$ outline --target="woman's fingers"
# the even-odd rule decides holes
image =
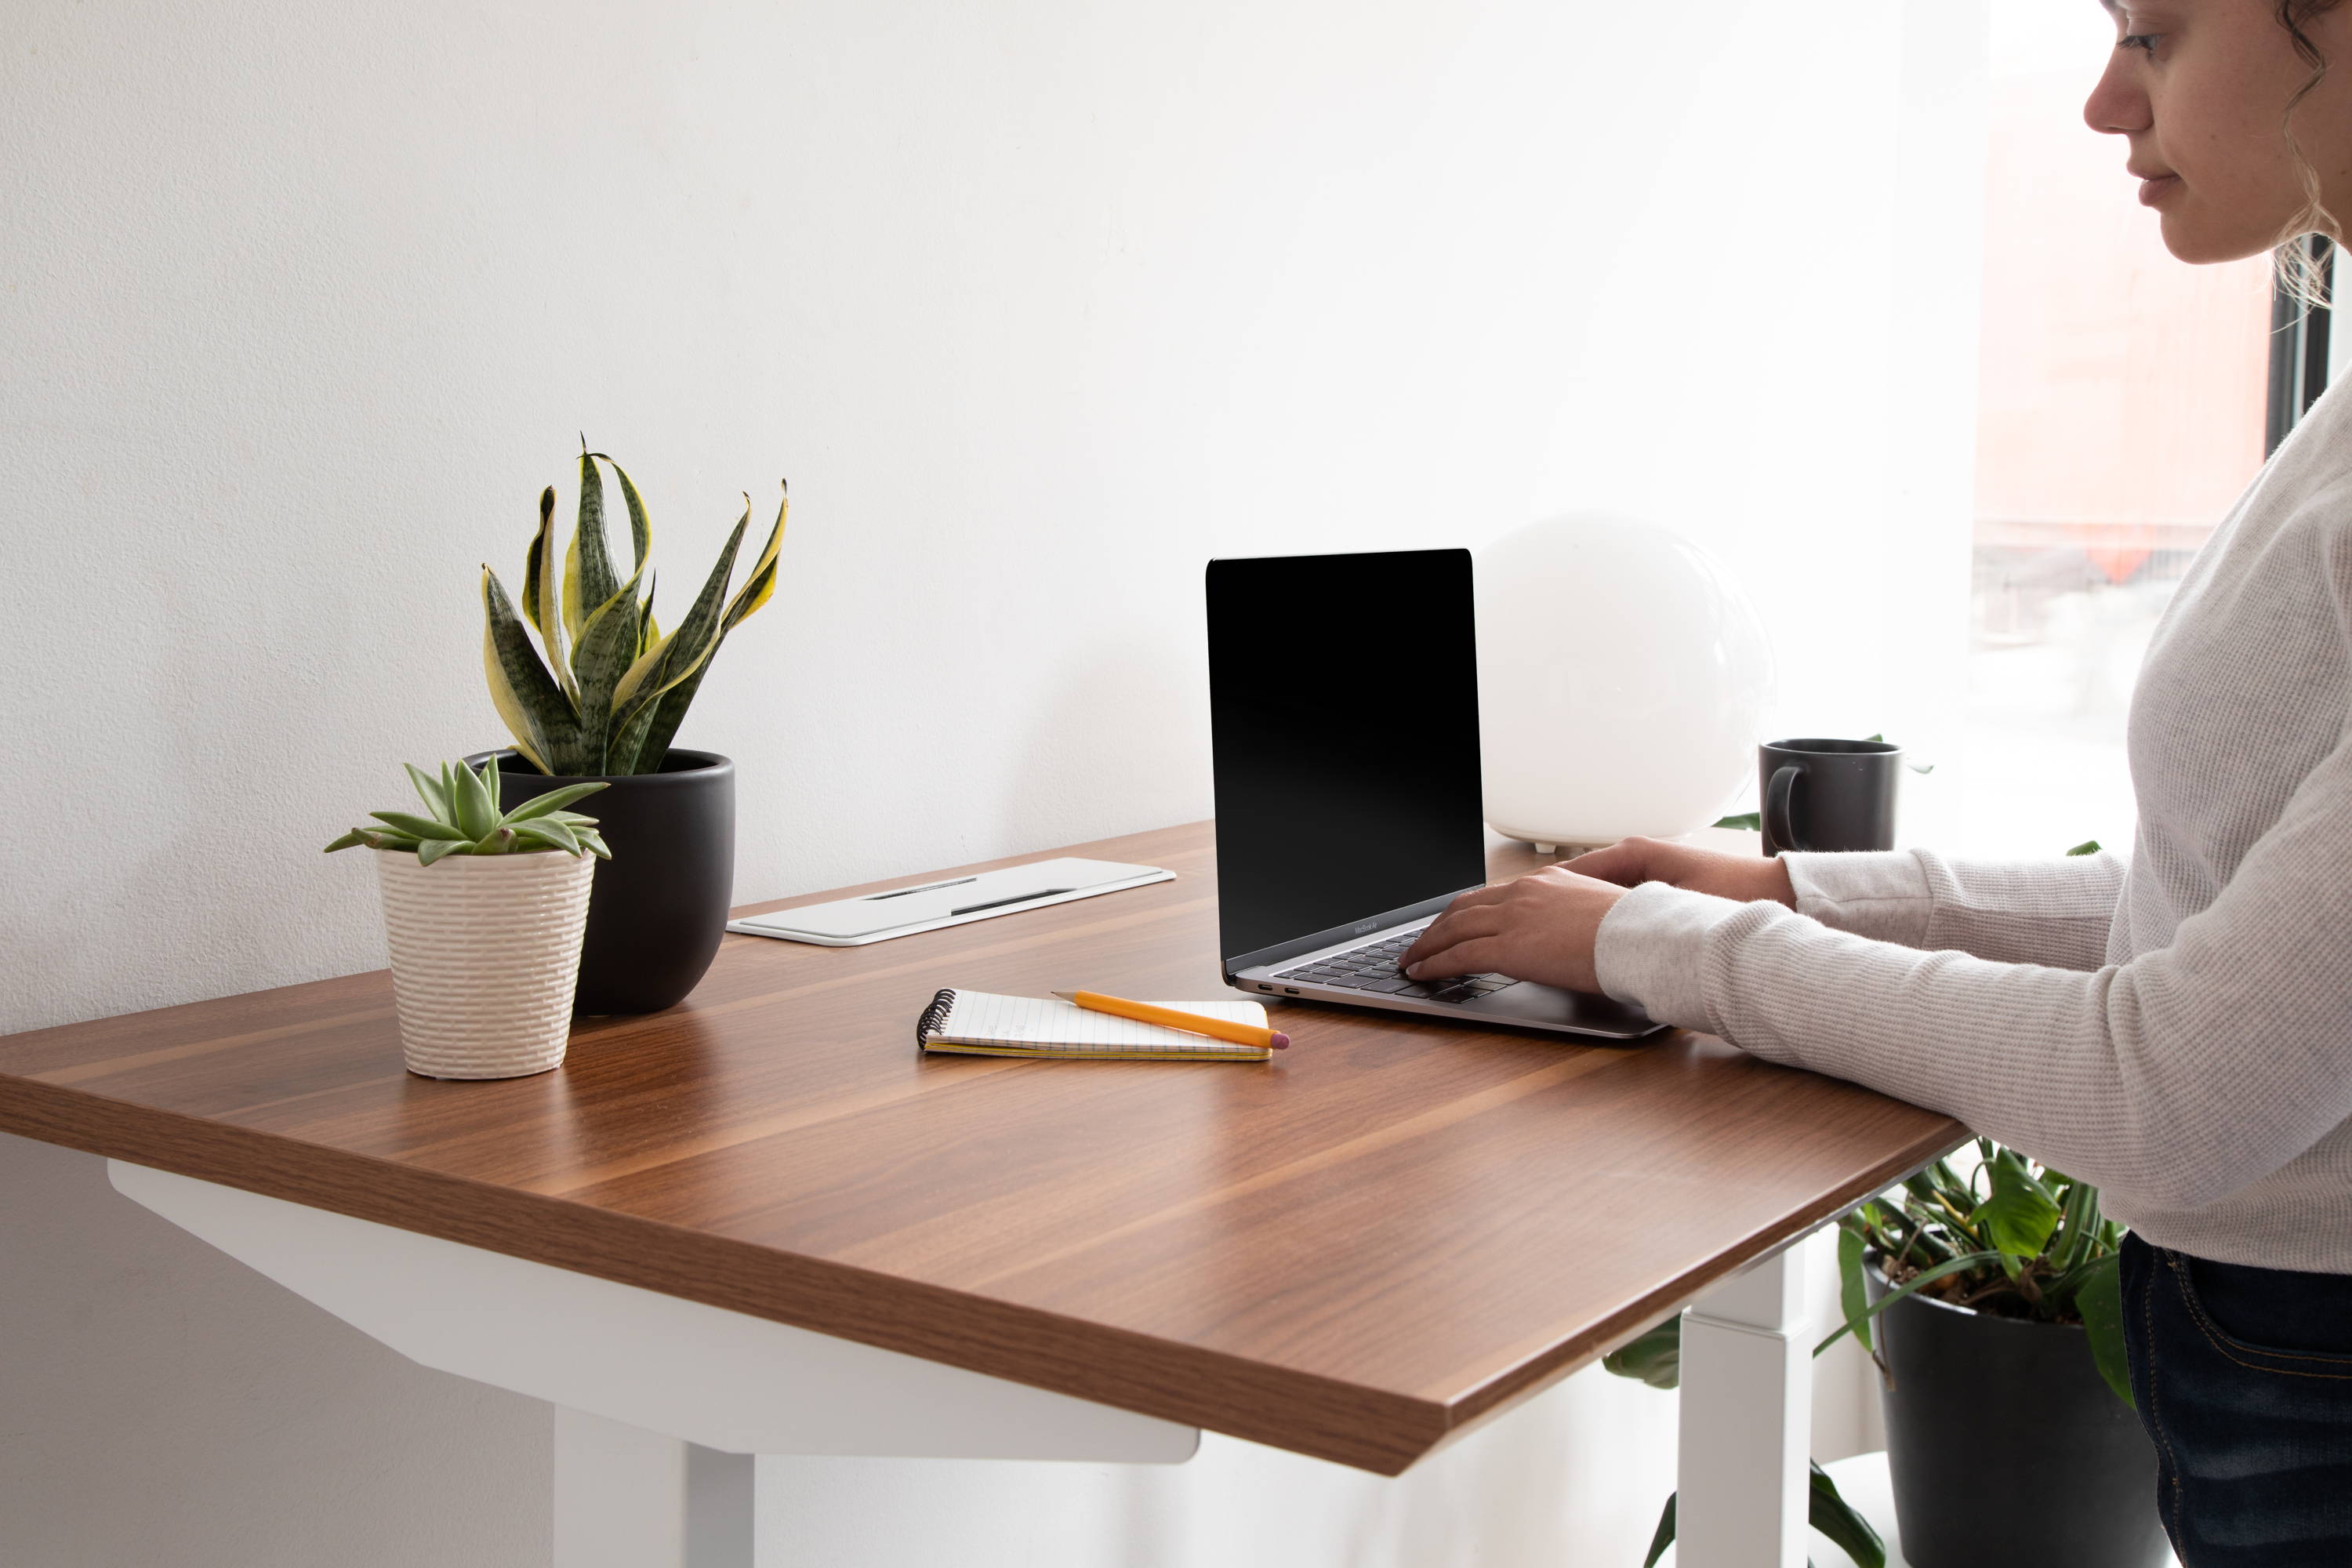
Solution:
[[[1496,905],[1483,905],[1464,909],[1451,909],[1428,926],[1401,959],[1401,965],[1411,965],[1469,937],[1491,935],[1504,928],[1504,916]]]
[[[1442,979],[1462,974],[1486,973],[1499,966],[1502,938],[1493,935],[1483,934],[1454,942],[1427,958],[1415,962],[1411,968],[1411,977],[1419,980]]]

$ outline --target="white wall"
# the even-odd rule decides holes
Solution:
[[[15,633],[0,800],[0,1030],[30,1027],[373,966],[382,952],[365,867],[314,847],[399,788],[397,769],[499,739],[478,678],[475,563],[518,570],[539,486],[566,477],[577,430],[624,458],[653,504],[666,601],[680,602],[741,504],[792,476],[796,512],[776,602],[728,646],[683,736],[741,763],[740,898],[768,897],[1195,817],[1208,810],[1197,582],[1210,554],[1469,542],[1570,507],[1627,509],[1675,521],[1723,552],[1762,600],[1780,646],[1787,728],[1892,729],[1958,646],[1958,597],[1903,598],[1904,576],[1945,544],[1950,490],[1906,494],[1966,433],[1904,411],[1973,373],[1950,331],[1921,350],[1902,321],[1950,319],[1958,285],[1919,282],[1920,251],[1966,258],[1973,195],[1914,180],[1972,145],[1966,27],[1865,1],[1693,0],[1670,13],[1595,0],[1219,0],[1152,7],[1077,4],[299,5],[16,2],[0,62],[0,594]],[[350,1527],[341,1563],[512,1562],[545,1528],[520,1405],[382,1360],[224,1261],[176,1249],[119,1202],[58,1196],[88,1163],[0,1140],[0,1256],[11,1259],[0,1434],[40,1465],[0,1465],[0,1563],[52,1568],[160,1560],[140,1544],[173,1535],[174,1565],[317,1561],[290,1543]],[[431,1524],[370,1503],[420,1448],[475,1478]],[[1339,1503],[1369,1563],[1416,1485]],[[252,1440],[290,1404],[345,1439],[284,1455]],[[1184,1524],[1139,1503],[1128,1562],[1171,1561]],[[1569,1521],[1514,1539],[1601,1553],[1617,1538]],[[263,1321],[280,1391],[225,1348]],[[1622,1446],[1663,1485],[1666,1437],[1654,1422]],[[79,1324],[51,1365],[23,1353],[63,1323]],[[146,1374],[170,1345],[170,1420]]]

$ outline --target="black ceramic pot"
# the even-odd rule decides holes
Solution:
[[[507,807],[567,784],[596,781],[611,786],[579,802],[575,809],[595,817],[614,858],[595,867],[574,1008],[583,1015],[642,1014],[667,1008],[684,999],[704,974],[719,946],[731,901],[735,773],[731,760],[713,753],[672,748],[657,773],[578,778],[541,774],[510,751],[499,752],[502,802]]]
[[[2156,1500],[2157,1457],[2134,1412],[2112,1392],[2095,1367],[2084,1329],[1980,1314],[1915,1293],[1874,1319],[1877,1342],[1893,1373],[1894,1386],[1882,1394],[1894,1497],[1904,1556],[1912,1568],[1981,1568],[1991,1560],[2022,1568],[2158,1568],[2170,1562]],[[1874,1268],[1864,1271],[1874,1302],[1886,1292]]]

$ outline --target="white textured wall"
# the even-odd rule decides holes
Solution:
[[[1158,7],[1053,1],[475,5],[16,2],[0,45],[0,586],[13,636],[0,781],[0,1029],[24,1028],[354,970],[382,962],[365,868],[314,851],[357,812],[397,798],[398,769],[499,739],[478,681],[475,563],[518,569],[540,485],[566,479],[576,430],[624,458],[652,502],[667,601],[680,602],[740,504],[791,474],[797,514],[775,603],[728,647],[682,737],[741,763],[740,897],[772,896],[1194,817],[1208,809],[1197,582],[1210,554],[1475,542],[1551,510],[1605,506],[1678,521],[1748,577],[1779,638],[1790,727],[1891,729],[1921,688],[1887,650],[1958,643],[1956,604],[1901,596],[1950,499],[1904,491],[1967,434],[1905,409],[1972,373],[1948,333],[1924,353],[1899,323],[1961,298],[1918,288],[1919,247],[1964,255],[1973,198],[1921,199],[1908,175],[1969,143],[1969,115],[1897,112],[1969,69],[1966,28],[1937,11],[1934,50],[1904,48],[1902,11],[1866,0],[1694,0],[1667,13],[1601,0],[1211,0]],[[10,1315],[0,1367],[0,1564],[47,1568],[166,1561],[180,1568],[336,1561],[343,1564],[510,1563],[543,1537],[543,1446],[515,1445],[529,1411],[386,1359],[103,1196],[58,1196],[94,1166],[0,1140],[0,1243]],[[1498,1441],[1394,1487],[1341,1489],[1333,1563],[1388,1563],[1459,1498],[1546,1484]],[[1241,1512],[1175,1520],[1149,1482],[1070,1561],[1171,1563]],[[1543,1529],[1515,1527],[1478,1562],[1620,1560],[1622,1534],[1566,1507]],[[377,1507],[392,1478],[428,1462],[475,1477],[431,1516]],[[1663,1485],[1664,1429],[1651,1420],[1614,1445]],[[232,1348],[265,1323],[266,1378]]]

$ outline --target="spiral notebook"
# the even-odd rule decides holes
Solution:
[[[1088,1010],[1060,999],[1017,997],[950,988],[939,992],[918,1023],[918,1044],[924,1051],[1054,1058],[1265,1061],[1273,1056],[1269,1048],[1235,1044]],[[1264,1005],[1242,999],[1208,1002],[1168,1002],[1156,1005],[1262,1027],[1267,1024]]]

